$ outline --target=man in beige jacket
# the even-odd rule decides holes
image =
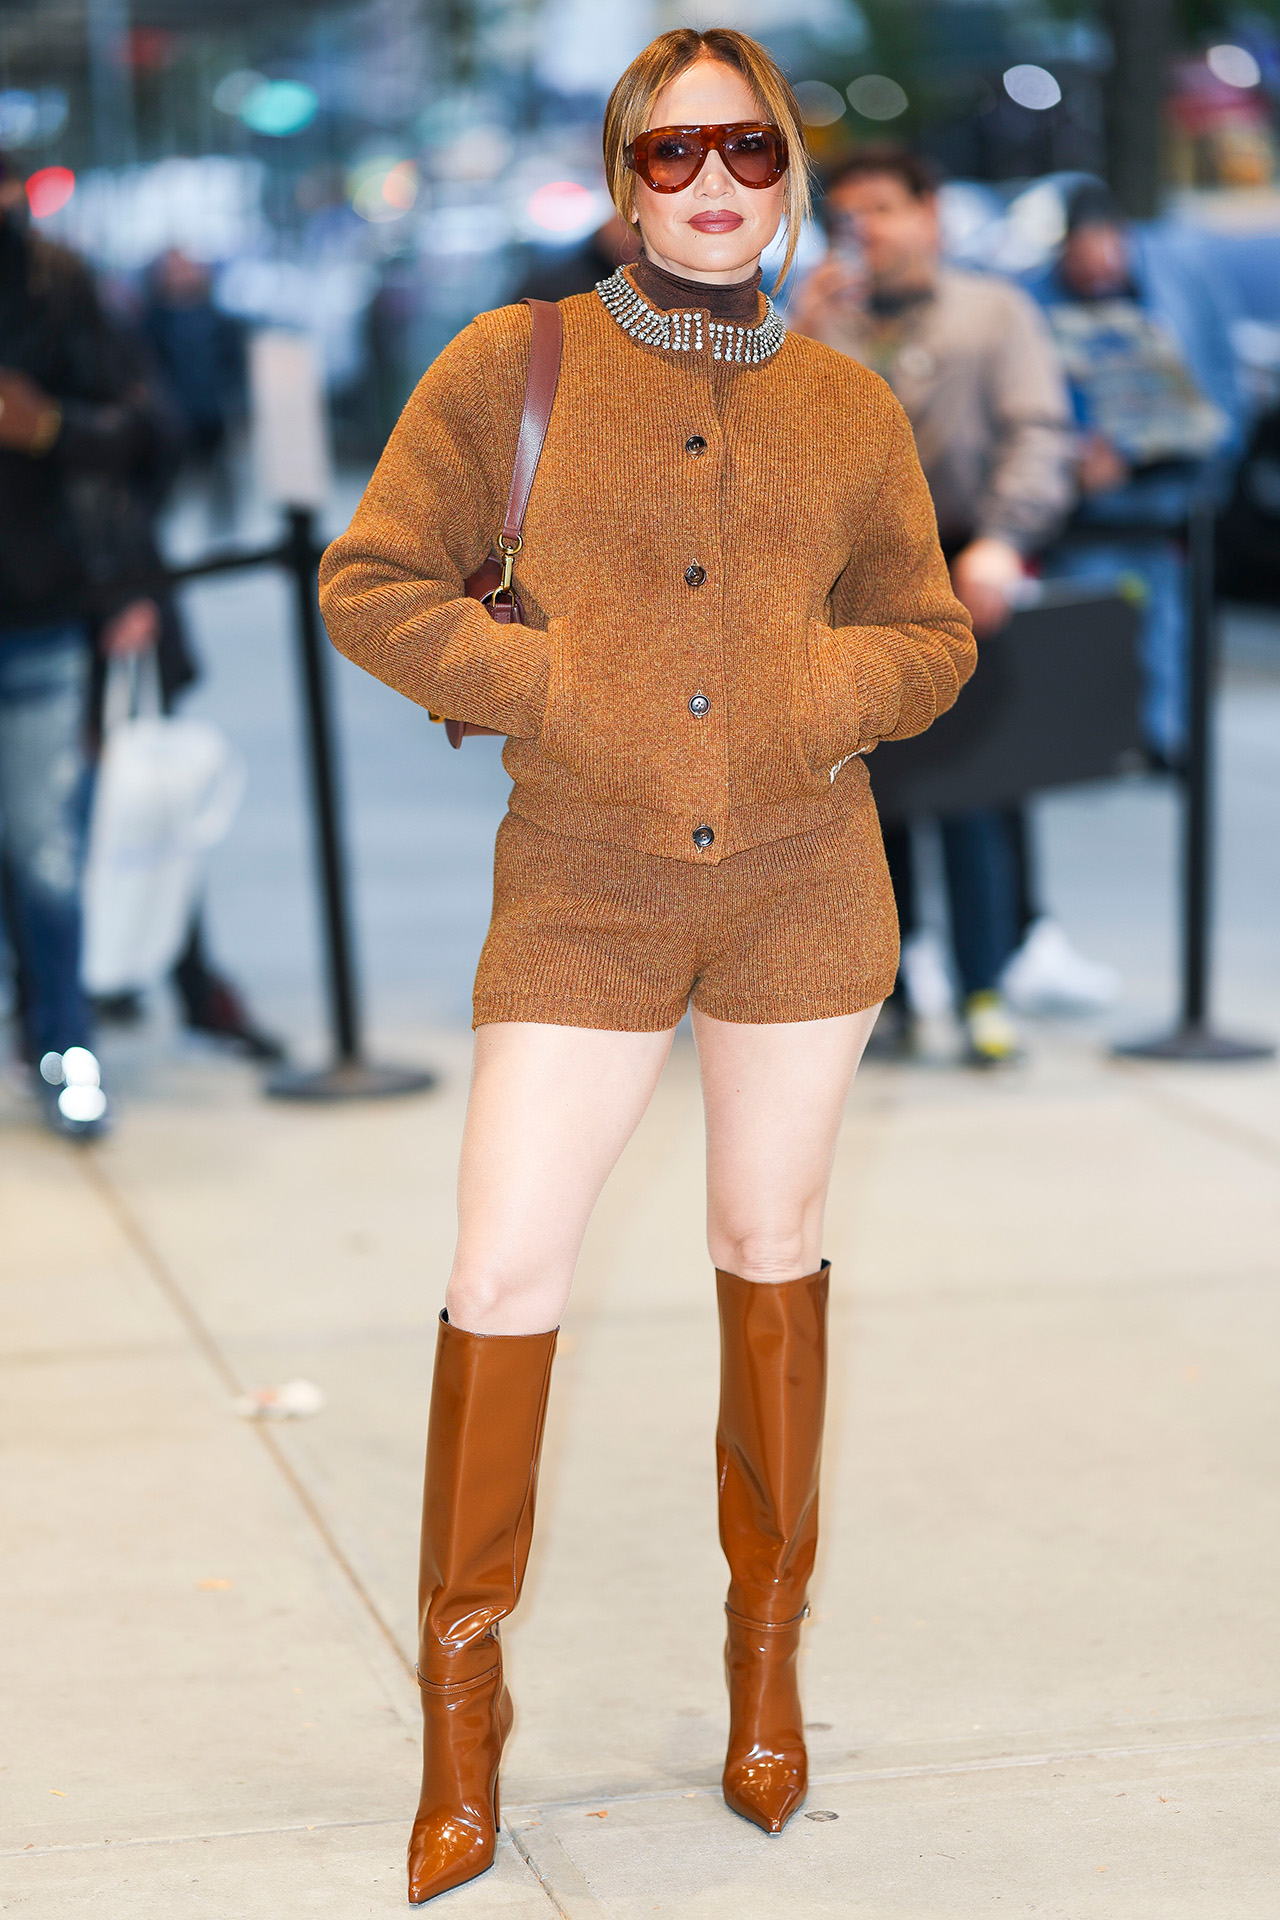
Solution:
[[[827,256],[801,287],[788,313],[789,325],[856,358],[885,377],[910,417],[957,595],[969,607],[978,637],[994,633],[1007,618],[1023,577],[1025,557],[1050,541],[1073,501],[1071,413],[1058,358],[1041,313],[1023,291],[994,276],[961,271],[942,264],[936,184],[926,162],[905,148],[861,148],[828,183],[824,209],[832,242]],[[955,968],[960,981],[971,1058],[988,1065],[1015,1054],[1018,1040],[997,988],[1003,970],[1035,915],[1026,902],[1024,831],[1020,813],[981,809],[942,822]],[[1104,972],[1074,954],[1054,928],[1059,998],[1095,999]],[[910,837],[905,829],[890,829],[886,842],[904,936],[914,925]]]
[[[1029,296],[1002,279],[943,266],[936,190],[926,162],[906,149],[866,146],[847,161],[828,186],[825,207],[831,234],[829,255],[803,284],[788,314],[789,325],[857,358],[886,378],[911,420],[957,590],[971,610],[979,635],[1001,625],[1022,572],[1021,559],[1051,538],[1072,504],[1070,409],[1057,354],[1042,315]]]

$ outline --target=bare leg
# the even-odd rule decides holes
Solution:
[[[767,1832],[779,1833],[804,1800],[809,1776],[796,1664],[817,1542],[819,1480],[826,1376],[827,1271],[821,1270],[823,1217],[833,1155],[846,1095],[876,1015],[874,1008],[850,1017],[781,1025],[737,1025],[695,1015],[708,1130],[708,1241],[715,1266],[721,1337],[720,1405],[716,1440],[719,1531],[730,1574],[725,1661],[731,1724],[722,1783],[726,1805]]]
[[[715,1266],[750,1281],[781,1282],[815,1272],[821,1262],[824,1210],[836,1140],[848,1091],[879,1010],[872,1008],[849,1016],[805,1022],[756,1025],[722,1022],[694,1010],[693,1021],[700,1062],[707,1122],[709,1251]]]
[[[671,1045],[672,1032],[628,1033],[529,1023],[493,1023],[479,1028],[459,1173],[459,1238],[446,1299],[450,1323],[474,1333],[527,1335],[556,1327],[567,1300],[582,1239],[600,1191],[648,1105]]]

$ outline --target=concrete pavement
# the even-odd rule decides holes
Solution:
[[[702,1920],[966,1920],[990,1914],[1165,1920],[1273,1920],[1278,1741],[1280,1068],[1186,1069],[1113,1065],[1103,1038],[1163,1025],[1171,1007],[1173,806],[1161,787],[1143,783],[1061,796],[1038,809],[1049,898],[1083,947],[1124,968],[1127,999],[1108,1021],[1033,1024],[1028,1065],[989,1080],[934,1062],[863,1068],[839,1144],[827,1244],[836,1271],[824,1530],[803,1674],[815,1781],[804,1814],[772,1841],[726,1812],[716,1790],[725,1726],[713,1471],[716,1312],[701,1234],[702,1144],[694,1057],[684,1037],[594,1220],[556,1366],[536,1544],[523,1608],[506,1637],[519,1717],[504,1780],[506,1828],[496,1871],[439,1904],[443,1916]],[[450,1251],[453,1171],[467,1075],[466,988],[488,905],[488,846],[505,783],[484,742],[454,756],[408,705],[345,669],[340,675],[363,948],[380,1051],[440,1068],[436,1094],[380,1106],[303,1110],[264,1103],[252,1072],[176,1039],[166,1014],[105,1047],[123,1125],[103,1147],[76,1151],[39,1133],[13,1085],[0,1080],[0,1414],[4,1427],[0,1910],[48,1920],[90,1909],[103,1920],[255,1920],[293,1911],[344,1920],[404,1910],[402,1854],[416,1789],[418,1709],[411,1673],[417,1516],[429,1357]],[[321,1048],[308,863],[281,606],[266,582],[202,589],[196,605],[212,673],[200,701],[240,738],[251,763],[250,800],[213,873],[212,920],[222,953],[303,1051]],[[1219,1004],[1227,1023],[1280,1030],[1280,653],[1273,624],[1242,622],[1224,704]],[[300,1376],[328,1397],[315,1418],[259,1428],[232,1412],[236,1394]]]
[[[864,1068],[841,1137],[828,1242],[836,1273],[824,1539],[804,1668],[815,1780],[805,1815],[773,1842],[728,1814],[715,1791],[726,1714],[718,1662],[724,1578],[713,1527],[714,1302],[700,1246],[701,1145],[694,1056],[683,1041],[593,1224],[556,1371],[538,1538],[524,1605],[507,1638],[520,1718],[504,1779],[508,1836],[498,1871],[440,1908],[460,1915],[677,1916],[957,1920],[988,1913],[1267,1920],[1274,1911],[1274,1795],[1280,1734],[1274,1596],[1280,1581],[1277,1437],[1280,1070],[1196,1073],[1105,1066],[1092,1045],[1045,1031],[1033,1066],[997,1082],[931,1069]],[[110,1144],[75,1153],[4,1114],[3,1198],[8,1521],[3,1901],[15,1913],[117,1917],[401,1911],[401,1851],[416,1784],[412,1595],[426,1373],[447,1258],[451,1168],[465,1090],[466,1036],[444,1031],[404,1036],[446,1069],[439,1094],[383,1107],[305,1112],[262,1103],[248,1071],[169,1049]],[[328,1406],[312,1420],[257,1428],[231,1413],[234,1392],[303,1375],[324,1388]]]

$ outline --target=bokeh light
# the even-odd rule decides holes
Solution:
[[[66,93],[60,86],[46,86],[34,91],[23,88],[0,89],[0,150],[43,145],[57,136],[67,122],[69,105]]]
[[[417,203],[421,183],[417,168],[412,161],[395,156],[382,155],[368,159],[350,175],[348,186],[352,208],[361,218],[373,224],[385,224],[402,218]]]
[[[217,110],[231,116],[239,116],[242,108],[251,95],[268,83],[264,75],[254,69],[238,69],[229,73],[219,82],[212,95],[212,103]]]
[[[1225,84],[1240,89],[1249,89],[1259,85],[1261,78],[1261,69],[1254,55],[1245,48],[1229,43],[1212,46],[1206,57],[1208,67],[1215,77]]]
[[[39,1063],[39,1070],[45,1082],[62,1088],[57,1100],[58,1109],[66,1121],[84,1125],[99,1120],[106,1113],[107,1101],[101,1089],[101,1074],[97,1057],[88,1048],[72,1047],[60,1054],[53,1050],[44,1054]]]
[[[845,114],[845,103],[839,92],[833,87],[822,81],[807,81],[797,84],[795,91],[805,126],[821,127],[831,125],[838,121]]]
[[[75,1084],[66,1086],[58,1097],[57,1105],[64,1118],[73,1123],[86,1124],[100,1119],[106,1111],[107,1101],[101,1089],[96,1086]]]
[[[417,171],[412,162],[404,161],[392,168],[385,177],[382,187],[383,202],[397,212],[408,212],[416,202],[419,186]]]
[[[319,100],[315,90],[301,82],[290,80],[267,80],[245,96],[238,111],[240,119],[253,131],[268,137],[285,138],[299,133],[314,119],[319,107]]]
[[[76,182],[74,173],[68,168],[55,166],[41,169],[29,177],[26,183],[27,196],[32,216],[37,219],[47,218],[57,213],[69,203],[75,190]]]
[[[572,236],[582,233],[594,221],[596,212],[596,196],[585,186],[573,180],[558,180],[543,184],[534,191],[526,204],[526,214],[531,226],[545,233],[560,236]]]
[[[1048,70],[1033,64],[1020,64],[1009,68],[1003,75],[1003,84],[1008,95],[1017,104],[1034,111],[1045,111],[1059,104],[1062,98],[1062,91],[1059,82]]]
[[[60,1058],[63,1077],[68,1086],[96,1088],[100,1083],[100,1069],[95,1055],[88,1048],[73,1046],[65,1051]]]
[[[18,147],[27,143],[35,133],[38,121],[38,108],[35,94],[27,90],[12,88],[0,92],[0,148]]]
[[[847,89],[847,97],[854,110],[865,118],[880,121],[892,120],[905,111],[909,103],[907,94],[897,82],[884,75],[868,74],[855,79]]]

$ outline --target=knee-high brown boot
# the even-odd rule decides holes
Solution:
[[[726,1669],[730,1699],[730,1732],[723,1782],[724,1799],[732,1809],[772,1834],[779,1832],[807,1793],[807,1758],[795,1667],[817,1539],[819,1469],[825,1397],[828,1264],[817,1272],[789,1283],[757,1283],[717,1270],[722,1356],[720,1414],[717,1435],[720,1539],[730,1568]]]
[[[498,1626],[518,1601],[532,1537],[538,1466],[556,1332],[526,1336],[483,1336],[457,1329],[441,1314],[429,1422],[420,1561],[418,1670],[424,1717],[423,1784],[408,1851],[409,1900],[418,1905],[481,1874],[493,1863],[499,1816],[497,1771],[513,1713],[504,1684]]]

